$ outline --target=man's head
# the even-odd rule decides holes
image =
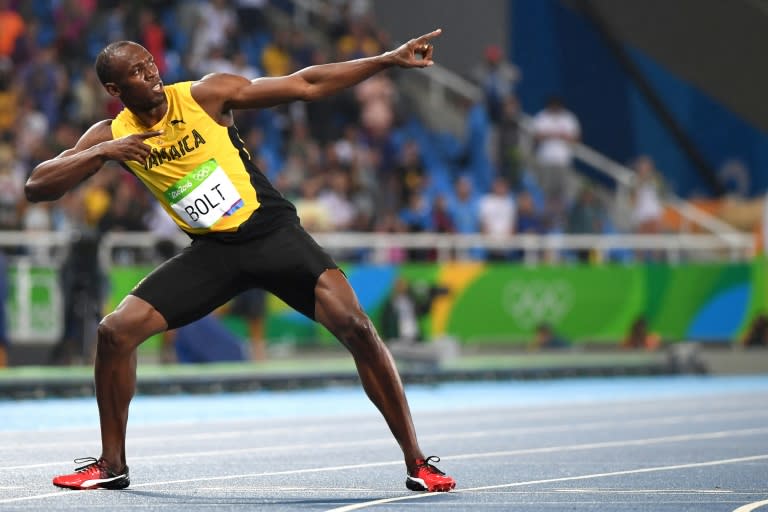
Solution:
[[[109,44],[96,57],[95,67],[97,75],[102,84],[109,94],[120,98],[127,107],[138,109],[150,109],[165,101],[162,81],[152,55],[142,46],[132,41],[120,41]]]
[[[547,100],[546,107],[548,110],[557,112],[562,110],[565,108],[563,99],[559,96],[555,95],[551,95]]]

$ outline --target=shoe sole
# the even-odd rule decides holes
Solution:
[[[455,482],[440,484],[435,484],[430,487],[421,479],[414,478],[409,476],[406,480],[406,486],[410,491],[443,492],[448,492],[455,488]]]
[[[120,479],[104,482],[99,482],[89,486],[73,485],[60,484],[54,482],[53,485],[60,488],[75,490],[94,490],[98,489],[119,490],[129,487],[130,483],[129,478],[120,478]]]

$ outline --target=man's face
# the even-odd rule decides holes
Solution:
[[[120,98],[126,106],[142,109],[150,109],[162,103],[165,99],[163,84],[153,57],[146,49],[137,44],[129,44],[118,49],[111,62],[113,78],[113,82],[106,83],[105,87],[109,93]]]

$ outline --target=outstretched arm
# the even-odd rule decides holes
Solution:
[[[251,81],[239,76],[226,74],[213,74],[205,77],[193,86],[193,96],[210,114],[218,114],[233,109],[265,108],[297,100],[311,101],[329,96],[356,84],[385,69],[396,66],[407,68],[432,66],[433,45],[429,42],[441,33],[441,28],[407,42],[398,48],[377,56],[336,63],[325,64],[307,67],[288,76],[262,78]]]
[[[151,148],[142,141],[160,135],[161,131],[155,131],[132,135],[113,140],[109,119],[95,124],[83,135],[73,148],[66,150],[54,158],[38,164],[32,172],[25,185],[25,193],[28,200],[34,202],[56,200],[69,190],[98,171],[107,160],[124,161],[133,160],[143,162],[149,154]]]

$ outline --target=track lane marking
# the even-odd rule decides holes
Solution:
[[[721,431],[699,434],[692,434],[607,442],[593,443],[490,452],[485,452],[446,456],[442,458],[445,460],[456,460],[501,457],[528,454],[576,451],[629,446],[641,446],[665,443],[715,439],[742,436],[768,432],[768,428]],[[255,478],[269,476],[295,475],[359,469],[403,464],[402,460],[391,461],[290,470],[232,475],[211,476],[132,484],[131,488],[136,488],[187,483],[233,480],[245,478]],[[40,495],[36,495],[17,498],[0,499],[0,504],[39,499],[62,494],[63,493],[47,493]],[[487,489],[504,487],[511,485],[505,484],[501,486],[491,486],[477,489]],[[757,456],[756,460],[762,458],[768,458],[767,456]],[[724,459],[728,460],[741,460],[743,459]],[[568,481],[555,479],[554,481]]]
[[[768,506],[768,500],[764,500],[755,502],[743,505],[734,510],[733,512],[751,512],[755,510],[764,506]]]
[[[655,418],[627,421],[604,421],[576,424],[513,428],[507,429],[492,429],[470,432],[455,432],[423,436],[423,440],[432,441],[447,440],[457,438],[467,439],[472,438],[476,439],[495,436],[546,432],[551,433],[618,426],[625,427],[634,425],[641,426],[656,424],[665,425],[694,421],[709,421],[720,418],[734,418],[738,415],[703,414],[684,416]],[[330,449],[354,446],[368,446],[378,444],[393,444],[394,440],[390,436],[376,439],[347,440],[323,443],[311,442],[298,444],[261,446],[252,448],[242,448],[222,450],[212,450],[140,456],[131,457],[131,461],[160,459],[233,455],[264,452],[304,450],[309,449]],[[0,470],[19,470],[58,466],[70,464],[70,461],[57,461],[13,466],[0,466]],[[768,432],[768,427],[754,429],[744,429],[720,432]],[[768,411],[760,412],[742,413],[746,417],[768,416]],[[130,442],[128,446],[132,447],[134,443]]]
[[[480,491],[522,486],[571,481],[618,476],[685,469],[737,463],[768,459],[768,454],[759,455],[694,463],[682,464],[599,473],[575,476],[517,482],[455,490],[448,493],[426,493],[374,500],[326,510],[326,512],[349,512],[387,503],[441,496],[448,494]],[[748,509],[742,510],[738,509],[733,512],[750,512],[755,509]]]

